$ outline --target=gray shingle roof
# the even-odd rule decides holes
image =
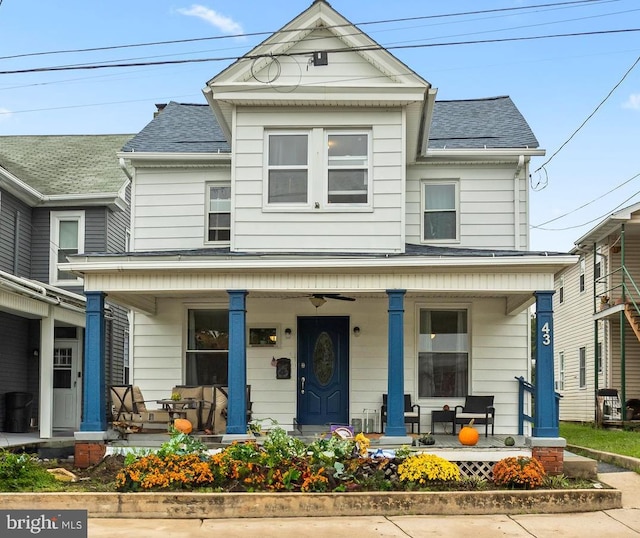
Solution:
[[[0,166],[44,195],[97,194],[114,193],[118,191],[127,179],[119,165],[116,153],[132,135],[122,135],[0,136]]]
[[[473,149],[490,148],[538,148],[538,142],[526,121],[508,96],[468,100],[436,101],[430,134],[429,148]],[[209,106],[204,104],[185,104],[170,102],[144,129],[124,146],[123,151],[191,153],[229,152],[230,148]]]
[[[466,100],[437,101],[435,105],[430,133],[429,148],[434,149],[448,148],[453,149],[511,148],[537,148],[539,144],[526,121],[512,101],[508,96]]]
[[[185,104],[170,102],[147,126],[123,147],[123,151],[149,152],[186,153],[228,153],[230,148],[220,127],[212,111],[208,105],[200,104]]]

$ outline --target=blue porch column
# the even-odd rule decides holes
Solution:
[[[247,290],[229,290],[229,346],[228,369],[228,381],[229,385],[228,400],[227,434],[247,434],[246,408],[246,300]]]
[[[545,437],[550,438],[559,437],[559,420],[555,398],[554,377],[554,353],[553,310],[552,297],[555,291],[540,291],[534,293],[536,300],[536,371],[533,437]]]
[[[105,294],[101,292],[86,292],[86,316],[83,391],[83,406],[82,419],[80,427],[80,431],[105,431],[107,427],[106,420],[106,385],[105,362],[105,321],[104,314]]]
[[[388,380],[387,423],[385,435],[389,437],[407,437],[404,421],[404,308],[403,302],[406,290],[387,290],[388,300]]]

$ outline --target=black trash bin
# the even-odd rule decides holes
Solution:
[[[33,398],[32,393],[24,392],[9,392],[5,394],[5,431],[15,433],[25,433],[29,431]]]

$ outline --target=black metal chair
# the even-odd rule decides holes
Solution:
[[[492,429],[492,437],[494,434],[495,409],[493,405],[494,401],[494,396],[476,396],[470,395],[465,397],[465,402],[464,406],[459,405],[455,407],[455,417],[454,422],[453,435],[456,435],[456,425],[464,425],[473,420],[475,424],[485,424],[485,437],[488,437],[488,426],[491,425]]]
[[[404,420],[405,424],[411,424],[411,432],[414,433],[414,425],[417,424],[418,428],[417,434],[420,434],[420,406],[416,404],[411,404],[411,396],[408,394],[404,394]],[[384,434],[384,425],[387,421],[387,394],[383,394],[383,403],[381,407],[381,423],[382,431]]]

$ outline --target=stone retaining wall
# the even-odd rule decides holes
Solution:
[[[37,510],[86,509],[90,517],[109,518],[167,518],[208,519],[250,517],[357,516],[514,514],[585,512],[622,508],[621,492],[613,489],[585,489],[581,490],[486,491],[482,492],[406,492],[322,494],[286,493],[41,493],[20,493],[0,494],[0,505],[4,510],[33,509]]]

